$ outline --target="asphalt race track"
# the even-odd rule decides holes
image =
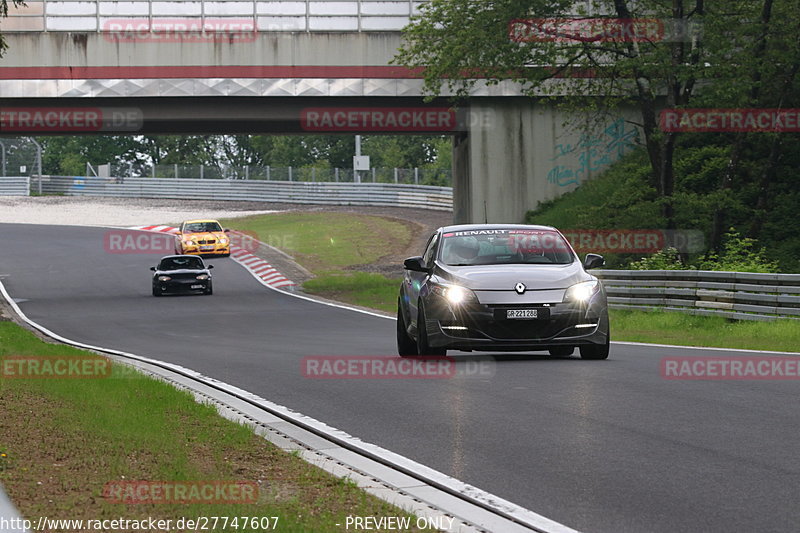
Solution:
[[[800,455],[797,451],[800,423],[798,381],[671,381],[660,378],[659,361],[664,356],[723,355],[727,352],[615,345],[608,361],[557,360],[538,355],[501,356],[491,365],[494,375],[445,379],[322,380],[305,378],[301,366],[303,357],[326,355],[377,355],[394,357],[394,321],[301,300],[264,287],[230,259],[214,259],[214,296],[151,297],[149,268],[158,256],[105,253],[102,228],[2,224],[0,228],[0,274],[10,294],[31,319],[68,338],[182,365],[242,388],[441,471],[574,528],[591,532],[759,531],[797,531],[800,524]],[[462,369],[475,362],[465,353]]]

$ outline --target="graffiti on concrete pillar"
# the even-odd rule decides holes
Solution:
[[[558,144],[555,148],[555,155],[551,160],[555,163],[548,173],[547,177],[548,181],[562,187],[572,184],[579,184],[587,179],[590,173],[602,170],[634,149],[638,142],[639,131],[636,127],[627,125],[624,120],[620,118],[611,123],[598,134],[582,134],[577,144]]]

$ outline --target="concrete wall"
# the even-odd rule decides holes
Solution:
[[[549,104],[542,103],[530,98],[482,98],[471,101],[472,116],[483,117],[473,123],[467,136],[454,142],[454,220],[458,223],[513,223],[522,222],[527,211],[534,208],[541,202],[553,199],[576,188],[582,183],[592,178],[638,146],[641,136],[637,128],[622,117],[635,118],[636,113],[630,108],[600,121],[598,126],[593,127],[570,120],[570,116]]]
[[[395,32],[284,33],[276,32],[258,33],[248,41],[214,40],[208,42],[148,40],[146,38],[130,42],[116,42],[113,35],[92,32],[78,33],[62,32],[46,33],[3,33],[10,47],[0,60],[0,67],[19,67],[148,66],[250,66],[307,66],[311,65],[332,66],[386,66],[400,45],[400,34]]]

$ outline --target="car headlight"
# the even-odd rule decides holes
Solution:
[[[431,288],[432,292],[446,299],[450,304],[457,305],[474,302],[477,302],[477,298],[473,292],[467,288],[456,285],[432,285]]]
[[[220,244],[224,244],[222,245],[228,244],[228,240],[224,238],[222,238],[219,240]]]
[[[185,245],[187,245],[191,246],[195,245],[194,241],[189,239],[183,241]]]
[[[163,282],[170,281],[172,277],[163,275],[158,277],[158,280]]]
[[[582,282],[571,286],[566,290],[563,301],[566,302],[575,302],[584,303],[588,301],[593,295],[599,291],[600,285],[597,280],[592,280],[590,281]]]
[[[209,275],[205,274],[199,274],[201,275],[197,275],[196,278],[198,280],[205,280],[209,279]]]

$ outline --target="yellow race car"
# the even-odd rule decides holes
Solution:
[[[217,220],[189,220],[182,223],[176,236],[175,253],[181,255],[185,254],[192,255],[210,255],[226,257],[230,255],[230,240],[227,234],[229,230],[223,229]]]

